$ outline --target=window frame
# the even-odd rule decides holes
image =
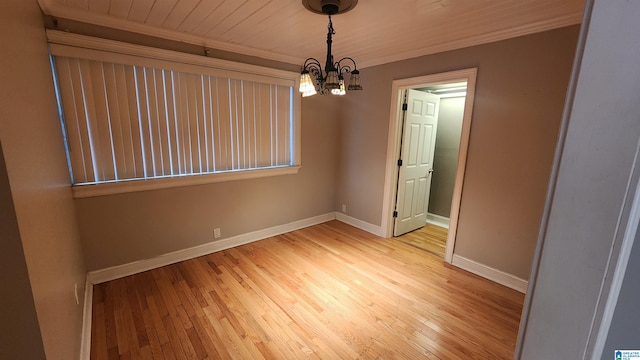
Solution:
[[[217,76],[226,76],[234,79],[276,84],[291,84],[293,89],[291,102],[293,119],[291,127],[292,147],[290,165],[273,167],[228,170],[211,173],[124,180],[72,185],[74,198],[79,198],[187,186],[274,176],[297,174],[301,166],[301,98],[296,90],[299,85],[299,73],[218,59],[104,39],[54,30],[46,30],[51,56],[61,56],[145,66],[164,67],[169,66],[173,69],[197,70]]]

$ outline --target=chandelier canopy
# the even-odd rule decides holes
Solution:
[[[331,15],[343,13],[354,8],[358,0],[303,0],[302,3],[307,9],[315,13],[328,15],[327,52],[324,68],[324,73],[320,61],[314,58],[307,58],[302,66],[299,92],[301,92],[303,97],[315,95],[317,93],[324,95],[330,93],[334,95],[345,95],[347,90],[362,90],[360,83],[360,74],[357,69],[356,62],[350,57],[344,57],[339,60],[334,62],[334,58],[331,50],[332,42],[332,37],[335,33],[332,23]],[[345,75],[350,73],[349,80],[349,84],[345,88]]]

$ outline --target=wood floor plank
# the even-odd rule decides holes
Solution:
[[[183,343],[182,338],[178,335],[173,318],[175,318],[175,315],[169,314],[163,318],[163,325],[166,329],[169,340],[167,344],[171,347],[165,350],[163,345],[163,352],[165,356],[169,355],[179,359],[183,358],[187,358],[187,354],[192,354],[187,351],[183,351],[183,347],[187,349],[191,345],[187,342]]]
[[[163,355],[166,360],[175,360],[176,358],[174,353],[172,344],[168,342],[162,345],[162,349]]]
[[[415,242],[381,238],[337,221],[329,222],[95,286],[94,291],[91,356],[92,360],[125,358],[138,359],[356,359],[394,358],[399,359],[511,359],[513,355],[523,301],[522,294],[444,263],[441,257],[416,246]],[[446,232],[431,228],[431,237],[446,237]]]
[[[207,320],[204,314],[203,317],[199,317],[193,320],[194,328],[198,334],[202,342],[202,345],[207,355],[211,359],[230,359],[230,358],[222,342],[215,331]]]
[[[153,317],[152,312],[150,307],[143,311],[143,319],[145,326],[145,330],[148,336],[149,348],[153,359],[164,359],[164,355],[162,353],[162,344],[159,339],[157,333],[155,326],[156,324]]]
[[[427,224],[423,227],[397,237],[396,239],[403,242],[434,254],[444,259],[446,248],[446,243],[448,231],[446,228],[441,227],[431,224]]]
[[[149,316],[151,321],[147,323],[149,327],[149,331],[153,330],[157,336],[159,344],[162,345],[168,343],[169,339],[165,328],[163,324],[162,318],[168,315],[166,308],[164,313],[160,310],[157,304],[158,301],[163,304],[162,298],[154,295],[146,298],[146,301],[148,305]]]

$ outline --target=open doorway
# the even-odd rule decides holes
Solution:
[[[405,232],[408,228],[403,224],[401,231],[397,226],[403,220],[410,219],[418,227],[424,226],[427,222],[434,223],[440,227],[448,227],[444,255],[445,261],[451,263],[453,256],[470,129],[477,68],[468,69],[393,81],[385,182],[382,230],[387,237]],[[442,134],[450,138],[453,132],[457,132],[457,146],[456,153],[452,155],[450,145],[445,145],[450,149],[441,149],[441,154],[437,155],[429,137],[436,142],[438,122],[420,120],[415,115],[422,109],[430,108],[427,112],[439,118],[440,103],[443,99],[448,117],[455,116],[454,112],[462,112],[460,123],[449,128],[441,128]],[[418,166],[408,169],[403,169],[408,163],[418,164],[407,156],[413,152],[407,145],[424,137],[424,144],[431,145],[431,150],[427,147],[415,147],[423,158],[423,174],[407,176],[402,171],[415,172]],[[423,100],[425,104],[435,98],[430,107],[418,106],[412,110],[412,103],[421,104],[421,93],[433,94]],[[442,236],[442,232],[437,228],[425,229],[437,231],[425,236]],[[406,137],[412,132],[412,127],[420,134],[412,139]],[[431,184],[439,187],[438,194],[429,190]],[[444,163],[447,157],[451,158],[448,165]],[[417,131],[422,126],[426,131]]]

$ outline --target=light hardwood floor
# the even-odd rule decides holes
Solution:
[[[445,258],[446,244],[448,229],[431,224],[427,224],[421,228],[402,235],[396,238],[398,240],[434,254],[441,258]]]
[[[394,239],[383,239],[337,221],[326,223],[98,285],[94,289],[91,358],[96,359],[357,359],[512,359],[523,298],[522,294],[443,263],[440,258]]]

